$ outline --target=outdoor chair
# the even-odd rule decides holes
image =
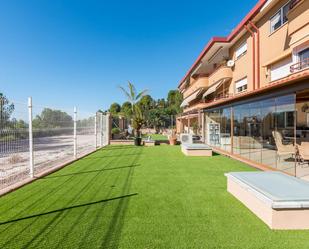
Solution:
[[[298,146],[298,155],[299,163],[301,164],[305,164],[306,162],[309,166],[309,142],[302,142],[301,145]]]
[[[280,157],[284,155],[292,155],[292,156],[296,154],[296,149],[294,145],[292,144],[283,144],[283,139],[281,134],[277,131],[272,131],[272,134],[274,138],[277,149],[278,162],[279,160],[280,162]]]

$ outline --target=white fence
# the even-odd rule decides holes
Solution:
[[[94,151],[98,148],[105,146],[109,143],[109,114],[97,113],[88,113],[82,112],[75,108],[68,110],[61,110],[53,108],[41,107],[33,104],[31,98],[28,99],[28,103],[10,101],[0,95],[0,190],[13,185],[40,174],[63,165]]]

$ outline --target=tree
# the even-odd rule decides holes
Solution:
[[[175,115],[181,113],[182,110],[180,106],[183,100],[183,98],[181,94],[178,90],[170,90],[168,93],[167,100],[168,106],[170,110],[171,114],[171,115]]]
[[[166,103],[164,98],[160,99],[158,99],[157,102],[157,107],[160,108],[164,109],[166,107]]]
[[[109,109],[109,112],[112,114],[116,114],[120,112],[121,111],[121,107],[118,103],[114,102],[116,103],[112,103]]]
[[[132,111],[134,112],[134,107],[137,102],[146,94],[148,90],[147,89],[142,91],[138,93],[137,94],[136,89],[134,85],[130,82],[128,82],[128,90],[127,90],[123,87],[119,87],[125,95],[130,103],[131,103],[132,107]]]
[[[156,103],[150,95],[146,95],[142,97],[137,104],[142,111],[144,115],[147,127],[148,125],[149,127],[149,113],[151,109],[155,108]]]
[[[92,117],[90,117],[82,119],[77,120],[77,128],[90,128],[90,127],[92,128],[94,124],[95,119],[92,115]]]
[[[9,121],[12,114],[15,108],[14,104],[10,102],[6,96],[1,93],[0,94],[0,127],[2,128],[10,123]]]
[[[28,124],[23,120],[19,119],[21,120],[17,120],[15,119],[11,122],[14,123],[15,123],[15,128],[18,129],[23,129],[28,128]]]
[[[156,131],[158,133],[162,127],[166,126],[167,123],[169,123],[169,115],[167,115],[165,110],[164,109],[160,109],[156,108],[149,111],[149,117],[148,121],[151,126],[153,126],[153,127]]]
[[[139,106],[138,105],[134,105],[132,123],[132,125],[136,132],[136,137],[140,138],[141,137],[140,130],[142,127],[145,121],[143,114]]]
[[[58,128],[69,127],[73,125],[73,121],[72,117],[65,112],[58,110],[53,110],[49,108],[45,108],[41,113],[41,114],[36,116],[36,117],[33,121],[33,127],[36,128]]]
[[[121,107],[121,113],[127,118],[131,118],[132,116],[132,106],[130,102],[127,101],[123,103]]]
[[[144,121],[144,119],[142,111],[137,104],[138,101],[146,94],[148,90],[144,90],[138,93],[137,93],[136,89],[132,83],[130,82],[128,82],[128,89],[124,89],[126,88],[120,86],[120,88],[127,98],[130,103],[131,103],[132,109],[132,114],[133,128],[135,129],[137,137],[140,137],[140,130]]]
[[[138,105],[139,105],[141,109],[146,111],[152,109],[154,106],[154,101],[150,95],[145,95],[139,100]]]

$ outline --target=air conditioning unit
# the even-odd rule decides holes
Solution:
[[[193,138],[192,134],[191,134],[184,133],[180,134],[180,140],[182,144],[192,144],[193,142]]]
[[[232,68],[235,64],[234,60],[228,60],[227,62],[227,66],[231,68],[231,66]]]

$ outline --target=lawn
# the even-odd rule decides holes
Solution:
[[[300,248],[309,248],[309,231],[272,231],[252,213],[226,191],[225,172],[233,171],[254,170],[243,164],[219,155],[209,158],[190,158],[182,155],[178,146],[137,147],[129,146],[113,146],[101,150],[55,173],[26,186],[12,193],[0,198],[0,248],[126,248],[139,249],[166,248],[170,249],[209,248],[233,248],[237,249],[254,248],[258,249],[263,248]]]
[[[148,135],[147,135],[142,136],[146,139],[150,136],[152,140],[161,141],[167,141],[168,139],[166,135],[158,134],[150,134]]]

